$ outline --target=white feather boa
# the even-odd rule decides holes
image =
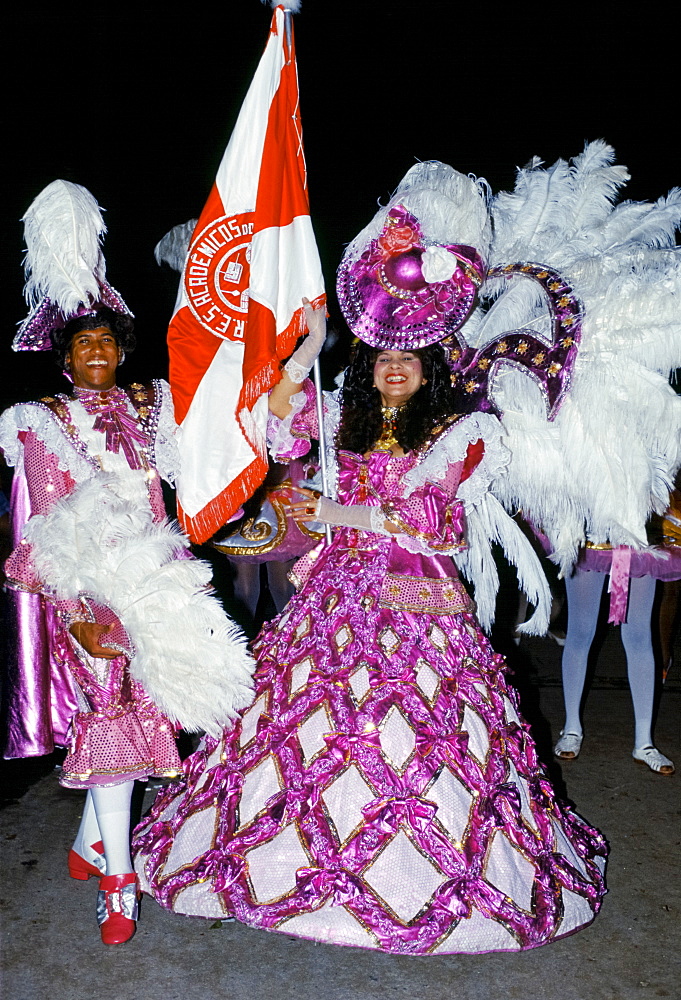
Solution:
[[[100,473],[78,486],[70,496],[57,502],[46,515],[33,516],[24,535],[31,545],[35,568],[54,598],[66,600],[87,596],[112,609],[118,616],[137,650],[130,663],[130,673],[140,682],[161,710],[185,729],[217,735],[252,699],[253,660],[247,650],[245,637],[225,613],[210,587],[211,569],[208,563],[185,557],[189,542],[175,524],[154,522],[148,504],[140,502],[139,478]]]

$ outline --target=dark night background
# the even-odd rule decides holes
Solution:
[[[514,169],[537,153],[547,162],[579,153],[587,139],[606,137],[633,175],[626,196],[638,199],[657,198],[680,181],[677,97],[674,68],[679,18],[659,5],[618,24],[600,3],[581,9],[554,5],[475,6],[440,0],[386,4],[363,0],[305,0],[295,23],[303,123],[313,218],[330,293],[342,248],[372,216],[377,199],[386,197],[415,159],[435,158],[487,178],[495,190],[513,185]],[[5,14],[5,162],[10,175],[4,186],[1,256],[4,327],[1,405],[66,388],[49,355],[14,355],[9,348],[16,324],[25,316],[21,288],[22,231],[19,219],[35,195],[57,176],[86,185],[106,209],[108,277],[136,314],[139,349],[127,363],[127,381],[166,373],[164,334],[174,301],[176,276],[156,267],[151,250],[171,226],[199,213],[266,40],[271,11],[255,0],[231,0],[218,5],[185,4],[181,14],[162,4],[140,4],[132,11],[114,4],[43,6],[27,3]]]

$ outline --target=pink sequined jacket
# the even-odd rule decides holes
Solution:
[[[134,648],[130,638],[114,611],[86,596],[61,598],[35,568],[32,545],[25,537],[32,517],[49,513],[56,502],[70,496],[77,486],[101,471],[101,462],[91,452],[74,420],[81,407],[62,395],[12,407],[0,416],[0,446],[9,465],[15,466],[12,494],[12,532],[14,549],[5,565],[9,595],[18,628],[9,662],[8,724],[5,757],[42,755],[52,751],[54,744],[67,745],[70,722],[78,705],[72,677],[80,667],[64,633],[74,620],[96,621],[115,626],[106,642],[129,657]],[[121,410],[137,411],[137,421],[131,422],[132,445],[126,439],[125,462],[130,465],[135,444],[143,445],[150,460],[146,476],[148,500],[154,522],[160,522],[166,517],[160,475],[172,481],[177,465],[173,435],[175,427],[168,385],[155,380],[150,386],[132,385],[125,396],[121,390]],[[92,423],[88,415],[80,412],[80,424]]]

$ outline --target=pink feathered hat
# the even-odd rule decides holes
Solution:
[[[380,349],[414,349],[426,346],[454,333],[465,321],[474,307],[477,291],[486,276],[486,258],[491,238],[485,182],[461,174],[437,160],[415,164],[403,179],[390,202],[348,247],[338,270],[337,291],[340,307],[352,332],[363,341]]]
[[[401,204],[391,209],[381,234],[371,242],[359,259],[344,258],[338,270],[337,290],[340,307],[351,330],[361,340],[378,349],[416,349],[436,342],[458,330],[472,310],[477,291],[485,276],[485,264],[476,248],[462,244],[425,244],[418,220]]]

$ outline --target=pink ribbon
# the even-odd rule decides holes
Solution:
[[[553,791],[551,786],[545,778],[533,776],[528,779],[528,786],[532,799],[540,805],[545,810],[551,809],[553,803]]]
[[[287,743],[292,741],[296,736],[295,730],[291,730],[275,723],[270,715],[263,713],[259,718],[256,726],[257,740],[259,750],[269,749],[271,751],[275,751],[280,749]]]
[[[469,878],[451,878],[438,888],[434,898],[434,904],[438,909],[442,909],[458,918],[466,918],[470,916],[471,910],[471,904],[469,900]]]
[[[107,452],[118,453],[121,448],[131,469],[141,469],[143,467],[133,441],[143,447],[148,445],[148,439],[140,427],[137,416],[130,413],[128,397],[121,389],[115,387],[104,394],[95,391],[76,388],[74,392],[76,398],[90,415],[95,415],[94,429],[105,434],[105,445]]]
[[[469,875],[464,875],[444,882],[435,893],[434,900],[435,906],[459,917],[469,917],[472,903],[485,915],[491,915],[497,911],[499,893],[489,885],[480,877]]]
[[[415,830],[421,833],[430,825],[437,810],[435,803],[416,796],[394,797],[390,796],[368,803],[362,810],[363,816],[383,833],[391,833],[397,830],[401,823],[405,822]]]
[[[247,868],[247,862],[243,856],[236,854],[226,854],[217,848],[207,852],[199,862],[195,864],[194,873],[200,879],[213,880],[213,890],[217,892],[224,891],[241,878]]]
[[[378,728],[367,732],[356,734],[337,732],[324,734],[324,739],[335,757],[345,763],[349,761],[354,750],[366,749],[366,750],[381,752],[380,735]]]
[[[438,752],[443,756],[448,756],[455,764],[460,764],[467,753],[469,734],[465,732],[451,732],[443,734],[438,734],[429,726],[421,725],[416,732],[416,743],[418,752],[422,759],[428,756],[433,752]]]
[[[465,517],[463,504],[459,501],[452,502],[444,490],[432,483],[427,483],[424,489],[423,501],[425,513],[429,528],[433,534],[446,536],[453,540],[463,536],[465,528]],[[446,523],[446,516],[449,509],[450,523]],[[416,523],[417,528],[422,527]]]
[[[243,774],[236,772],[225,774],[223,767],[217,766],[211,770],[208,777],[205,782],[201,787],[201,791],[202,795],[212,795],[217,792],[220,799],[223,802],[231,796],[240,791],[244,782],[244,778]]]
[[[609,583],[610,599],[610,609],[608,622],[614,624],[623,624],[626,620],[628,604],[629,582],[631,559],[631,549],[627,547],[617,547],[612,550],[612,558]]]
[[[364,885],[359,878],[340,866],[324,869],[313,867],[298,869],[296,873],[297,891],[303,899],[309,902],[316,902],[332,894],[332,905],[342,905],[363,895],[365,891]]]
[[[156,820],[143,835],[138,833],[135,836],[135,850],[152,856],[160,850],[168,843],[172,841],[172,835],[170,826],[167,822],[160,820]],[[155,801],[155,806],[159,804],[159,798]]]
[[[143,467],[133,441],[142,446],[147,444],[147,438],[140,429],[137,419],[131,415],[124,404],[116,404],[108,407],[97,415],[94,424],[94,429],[106,433],[106,450],[117,454],[121,448],[131,469],[139,469]]]
[[[519,819],[521,812],[521,805],[520,794],[515,783],[511,781],[500,784],[489,796],[481,802],[480,813],[483,818],[492,820],[497,827],[502,828],[508,823],[515,824]]]
[[[607,843],[601,833],[577,819],[567,808],[562,817],[562,823],[571,842],[579,851],[584,858],[592,858],[596,856],[607,856],[608,850]]]
[[[284,819],[288,820],[292,818],[303,819],[318,802],[319,794],[319,787],[315,785],[297,789],[289,788],[275,794],[266,801],[267,813],[274,822],[279,823]]]
[[[383,487],[384,473],[385,467],[392,456],[387,452],[376,452],[371,455],[370,461],[352,452],[343,452],[343,460],[340,466],[338,475],[339,481],[339,494],[350,497],[360,489],[362,485],[359,480],[358,468],[363,465],[366,467],[368,482],[374,490],[380,493]]]

